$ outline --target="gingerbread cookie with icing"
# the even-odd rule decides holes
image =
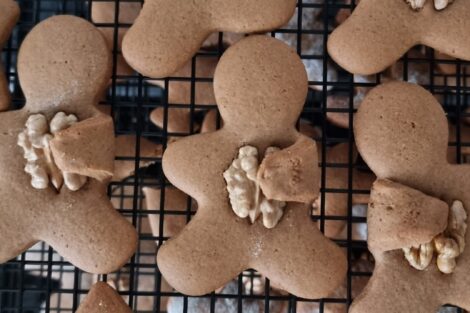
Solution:
[[[213,291],[227,283],[245,269],[254,268],[267,277],[277,286],[301,297],[318,298],[327,296],[341,284],[347,268],[344,254],[339,247],[324,237],[310,218],[311,201],[319,195],[319,174],[315,142],[300,134],[295,127],[307,95],[308,84],[304,66],[295,52],[282,42],[266,36],[252,36],[238,42],[223,55],[215,72],[214,85],[215,95],[224,124],[219,131],[186,137],[169,145],[163,156],[163,169],[170,182],[197,201],[198,211],[181,233],[168,241],[160,248],[157,259],[159,268],[168,282],[178,291],[192,295],[200,295]],[[263,181],[262,188],[258,189],[256,182]],[[289,182],[289,189],[282,185]]]
[[[22,110],[0,113],[1,131],[0,169],[2,173],[0,196],[2,200],[0,226],[0,234],[3,243],[0,247],[0,261],[5,262],[23,252],[35,243],[42,240],[50,245],[67,260],[85,271],[96,273],[108,273],[121,267],[135,251],[137,239],[136,231],[112,206],[107,196],[106,185],[113,174],[114,154],[115,156],[113,119],[97,110],[96,106],[110,76],[111,60],[105,40],[96,28],[85,20],[70,16],[55,16],[41,23],[31,31],[22,44],[18,58],[18,74],[26,99],[26,106]]]
[[[451,164],[447,161],[448,125],[445,113],[431,93],[416,85],[398,82],[391,82],[375,88],[367,96],[356,114],[354,131],[359,152],[378,178],[372,189],[368,212],[369,239],[367,243],[377,262],[372,278],[362,294],[353,303],[350,312],[354,313],[391,312],[406,312],[410,310],[421,313],[436,312],[443,304],[450,304],[470,310],[470,303],[467,288],[470,282],[467,274],[470,269],[470,250],[464,246],[469,239],[467,211],[470,206],[470,166]]]

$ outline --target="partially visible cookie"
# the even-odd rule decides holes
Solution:
[[[326,150],[326,162],[332,166],[325,167],[326,173],[326,188],[331,189],[349,190],[349,169],[346,167],[341,167],[341,165],[349,164],[349,150],[350,148],[348,143],[341,143]],[[325,195],[325,216],[330,217],[342,217],[342,220],[326,219],[324,222],[324,232],[327,237],[332,238],[338,238],[347,224],[346,219],[348,215],[348,192],[327,192]],[[357,168],[352,168],[352,179],[351,191],[353,190],[351,202],[352,205],[367,204],[369,200],[369,195],[362,192],[369,191],[376,176],[372,173],[358,170]],[[321,196],[315,202],[313,208],[313,214],[320,215],[321,211]],[[355,145],[351,149],[352,163],[355,164],[358,156]],[[353,223],[352,227],[359,226]],[[321,150],[319,156],[321,161]]]
[[[316,90],[323,91],[324,61],[322,57],[324,49],[324,39],[323,35],[313,34],[301,34],[300,37],[297,33],[297,29],[302,29],[303,31],[322,30],[325,28],[324,22],[321,13],[322,9],[318,8],[303,8],[302,13],[302,25],[298,25],[298,9],[285,28],[295,30],[295,33],[284,32],[276,33],[276,38],[277,38],[287,43],[295,49],[298,47],[298,41],[301,42],[301,48],[300,52],[302,55],[315,56],[319,58],[305,59],[302,60],[306,68],[308,79],[313,83],[309,86]],[[334,82],[338,80],[338,73],[336,68],[331,63],[327,62],[326,69],[326,73],[325,77],[327,82]],[[333,86],[327,86],[326,89],[331,90]]]
[[[296,4],[296,0],[261,0],[257,1],[245,0],[234,1],[226,0],[193,1],[181,0],[149,0],[144,3],[143,8],[139,16],[124,38],[123,45],[123,53],[128,63],[141,74],[154,78],[159,78],[169,76],[178,70],[192,58],[212,32],[225,31],[239,33],[258,33],[272,30],[285,24],[293,14]]]
[[[442,75],[436,75],[434,78],[435,84],[447,87],[455,87],[448,90],[454,93],[455,89],[454,88],[458,86],[458,82],[462,86],[470,86],[470,79],[469,75],[470,71],[470,66],[467,64],[456,64],[457,59],[449,56],[443,53],[436,51],[435,56],[437,68]],[[449,61],[452,61],[452,63],[444,63]]]
[[[296,313],[347,313],[348,309],[347,302],[340,303],[342,299],[347,299],[348,295],[348,284],[346,279],[342,285],[328,298],[336,299],[336,303],[324,302],[322,311],[319,301],[310,302],[299,300],[297,302]],[[363,290],[369,280],[370,276],[364,273],[372,272],[374,267],[374,263],[369,256],[368,253],[364,253],[358,258],[351,259],[351,282],[349,286],[352,298],[357,297]]]
[[[184,78],[185,80],[170,79],[166,85],[160,81],[156,81],[158,85],[163,88],[167,87],[168,99],[168,104],[170,104],[169,108],[159,107],[152,111],[150,118],[153,123],[160,128],[164,128],[166,118],[166,131],[174,133],[188,133],[190,129],[190,125],[191,115],[200,110],[200,108],[195,108],[192,110],[188,108],[191,103],[200,106],[215,105],[215,101],[212,81],[214,73],[218,60],[216,57],[201,57],[196,58],[193,71],[193,60],[186,63],[182,68],[172,75],[174,78]],[[171,107],[171,105],[184,105],[187,107]],[[190,81],[193,76],[194,82]]]
[[[215,308],[214,312],[235,313],[240,312],[238,299],[231,296],[238,295],[239,291],[238,285],[236,281],[231,281],[220,292],[222,296],[219,298],[215,298],[214,302]],[[193,313],[206,313],[211,311],[211,299],[207,297],[199,297],[197,298],[189,298],[187,304],[187,311]],[[249,313],[266,313],[264,299],[243,299],[241,302],[242,312]],[[171,297],[168,303],[167,313],[179,313],[184,311],[184,299],[181,297]],[[276,313],[283,313],[285,309],[286,303],[285,301],[275,300],[269,300],[269,312]],[[243,295],[249,295],[250,291],[243,288]],[[274,297],[277,293],[274,291],[270,291]]]
[[[219,48],[219,47],[220,42],[222,44],[222,48],[226,48],[234,44],[240,40],[245,37],[245,34],[240,33],[226,32],[221,32],[217,33],[213,33],[206,39],[201,47],[204,50],[214,50]]]
[[[0,48],[2,48],[10,35],[19,17],[20,11],[19,7],[16,1],[10,0],[0,0]],[[3,73],[0,76],[0,111],[3,111],[9,108],[10,102],[10,94],[8,86],[7,81]],[[3,67],[0,62],[0,71],[4,72]]]
[[[352,73],[367,75],[381,72],[395,62],[411,48],[418,44],[423,44],[431,47],[441,52],[460,59],[470,60],[470,42],[468,35],[468,29],[470,29],[470,7],[466,1],[456,1],[443,11],[436,11],[432,1],[428,1],[421,10],[415,11],[404,1],[398,0],[362,0],[358,5],[350,17],[331,34],[328,41],[328,51],[332,58],[342,67]]]
[[[136,250],[137,234],[132,225],[113,208],[107,196],[106,188],[113,171],[115,149],[113,121],[110,117],[100,112],[96,107],[99,99],[109,80],[111,65],[110,53],[100,32],[86,20],[71,16],[54,16],[38,24],[25,38],[19,52],[18,61],[18,75],[26,100],[25,108],[19,110],[0,113],[1,126],[0,167],[2,174],[0,193],[3,205],[0,209],[0,233],[4,241],[0,247],[0,262],[5,262],[20,254],[37,242],[43,240],[55,249],[64,258],[85,271],[103,274],[118,270]]]
[[[110,285],[105,282],[99,282],[94,284],[85,298],[81,303],[76,313],[132,313],[132,311],[122,298]]]
[[[407,54],[407,58],[412,59],[407,62],[400,60],[396,62],[385,70],[380,76],[381,83],[396,80],[401,80],[422,85],[426,85],[430,84],[431,68],[429,64],[420,60],[426,58],[422,51],[418,49],[412,49]],[[348,92],[336,93],[334,92],[327,97],[327,109],[341,109],[343,112],[334,112],[336,111],[327,112],[327,117],[330,122],[336,126],[348,129],[350,124],[349,117],[350,113],[345,111],[350,109],[350,96]],[[373,87],[365,86],[356,86],[353,92],[352,109],[357,110],[367,94]],[[377,75],[370,75],[366,76],[360,75],[354,75],[354,83],[361,84],[376,84],[378,80]],[[441,101],[439,94],[434,96]],[[438,72],[435,75],[436,78],[440,77]]]
[[[470,234],[467,230],[469,220],[467,216],[470,205],[470,169],[469,165],[451,164],[447,161],[448,145],[448,122],[444,111],[433,95],[420,86],[401,82],[392,82],[381,85],[370,91],[356,115],[354,133],[359,152],[365,161],[378,178],[373,187],[368,211],[369,247],[376,261],[374,273],[362,295],[354,300],[350,313],[403,312],[415,307],[417,312],[428,313],[436,312],[443,304],[452,304],[468,310],[470,306],[470,295],[466,287],[470,282],[467,273],[470,267],[470,251],[466,245],[470,239]],[[449,10],[462,1],[457,1],[445,11]]]
[[[146,198],[146,206],[147,210],[156,211],[161,211],[157,213],[149,213],[149,221],[152,232],[155,237],[160,237],[161,235],[165,237],[172,237],[178,234],[188,222],[188,218],[187,214],[195,213],[196,207],[195,203],[192,199],[189,213],[188,210],[189,200],[188,196],[178,189],[171,187],[166,187],[164,194],[164,203],[163,207],[161,206],[162,202],[162,189],[146,188],[142,188]],[[160,224],[163,223],[163,230],[160,236]]]
[[[119,1],[119,16],[116,17],[116,1],[91,1],[91,17],[93,22],[97,24],[110,24],[99,28],[105,38],[111,52],[115,49],[120,53],[116,53],[117,58],[116,63],[116,75],[121,76],[129,76],[134,73],[133,69],[129,66],[120,52],[122,44],[123,38],[129,27],[123,27],[119,26],[115,28],[116,23],[123,24],[132,24],[138,16],[141,10],[142,6],[140,2],[133,2]],[[117,39],[116,46],[115,45],[115,38]]]
[[[114,174],[111,181],[120,181],[134,174],[136,165],[135,157],[137,157],[136,144],[138,139],[140,148],[138,152],[139,160],[138,168],[145,167],[155,162],[155,159],[163,157],[162,146],[151,141],[143,137],[138,138],[134,135],[121,135],[116,137],[116,146],[114,168]],[[130,160],[120,160],[120,158],[130,158]]]

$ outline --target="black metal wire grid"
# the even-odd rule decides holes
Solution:
[[[354,98],[358,87],[373,87],[384,80],[385,74],[380,74],[365,82],[337,68],[339,74],[333,79],[327,75],[329,66],[335,68],[326,52],[326,40],[337,23],[335,19],[339,9],[354,10],[355,0],[351,4],[338,0],[298,0],[298,17],[288,27],[272,32],[273,36],[293,36],[294,47],[304,60],[322,61],[320,79],[309,80],[311,88],[301,119],[317,127],[318,133],[315,137],[322,152],[320,163],[322,169],[321,186],[321,207],[312,217],[323,231],[329,221],[344,221],[347,227],[346,236],[335,241],[347,252],[349,270],[342,296],[311,301],[294,297],[271,288],[269,280],[262,278],[264,289],[256,292],[254,287],[247,288],[246,282],[258,279],[259,275],[253,271],[244,272],[232,284],[231,288],[202,297],[187,297],[164,287],[163,279],[155,263],[155,255],[159,247],[167,238],[163,232],[165,221],[174,216],[180,216],[189,221],[194,213],[192,200],[188,197],[186,211],[179,211],[165,207],[165,194],[170,187],[162,172],[160,158],[148,159],[141,156],[141,139],[145,138],[165,148],[171,138],[184,136],[198,132],[203,115],[207,110],[216,108],[215,103],[208,106],[195,102],[198,84],[211,82],[210,78],[198,76],[197,61],[203,58],[219,58],[224,50],[224,34],[219,34],[219,45],[208,51],[199,53],[193,58],[189,77],[171,77],[161,81],[162,88],[153,84],[150,79],[136,74],[123,76],[116,73],[120,50],[116,39],[113,49],[113,76],[103,104],[110,106],[115,123],[116,135],[136,135],[135,156],[117,158],[135,163],[135,175],[120,182],[113,182],[109,188],[109,194],[118,211],[128,218],[139,230],[139,245],[136,255],[117,273],[96,277],[83,272],[66,262],[44,243],[39,243],[22,255],[0,267],[0,313],[25,312],[74,312],[88,291],[92,281],[98,279],[112,283],[135,312],[166,312],[168,299],[172,301],[171,313],[182,312],[346,312],[355,291],[355,278],[370,276],[371,272],[353,269],[352,263],[368,250],[365,240],[353,240],[353,226],[366,222],[364,217],[353,216],[353,194],[367,194],[369,190],[355,190],[353,186],[354,170],[367,171],[366,165],[354,159],[353,130]],[[448,144],[455,150],[455,161],[461,163],[465,161],[470,142],[465,142],[465,126],[461,122],[470,117],[465,111],[468,105],[469,88],[467,84],[467,62],[437,58],[435,52],[428,48],[414,48],[423,52],[421,56],[404,56],[399,66],[402,80],[409,80],[415,65],[427,68],[424,87],[438,96],[455,130],[455,139]],[[55,14],[72,14],[91,20],[92,5],[98,1],[109,1],[117,3],[136,2],[141,0],[99,0],[91,2],[80,0],[20,0],[21,18],[2,54],[13,97],[13,106],[18,109],[25,103],[16,72],[16,60],[19,47],[26,34],[41,21]],[[187,132],[168,132],[168,110],[189,110],[190,118]],[[343,216],[326,215],[324,202],[327,194],[347,195],[347,214]],[[168,98],[168,86],[176,81],[190,85],[190,97],[188,103],[171,103]],[[348,143],[347,163],[328,163],[328,148],[340,143]],[[327,170],[341,169],[347,172],[347,188],[329,188]],[[159,209],[146,209],[142,187],[149,187],[161,190]],[[326,118],[327,113],[346,113],[349,127],[345,129],[337,127]],[[119,23],[120,5],[115,6],[115,22],[96,26],[114,29],[114,39],[118,38],[117,31],[131,25]],[[164,108],[165,116],[163,127],[156,127],[149,119],[150,112],[157,107]],[[346,108],[327,108],[328,98],[334,95],[345,95]],[[159,216],[159,233],[153,235],[148,225],[148,216]],[[305,52],[308,41],[317,41],[318,53]],[[440,72],[441,65],[449,65],[455,73],[445,75]],[[311,25],[306,19],[321,11],[317,24]],[[151,166],[141,169],[141,164],[147,161],[155,162]],[[459,308],[451,312],[463,312]]]

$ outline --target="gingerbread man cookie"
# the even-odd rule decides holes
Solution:
[[[98,282],[94,284],[76,312],[77,313],[105,313],[109,312],[116,313],[132,313],[132,311],[129,307],[124,301],[122,297],[106,282]]]
[[[470,60],[470,40],[468,34],[470,27],[470,7],[467,1],[457,1],[441,12],[434,8],[433,1],[428,1],[419,12],[414,10],[404,1],[398,0],[362,0],[349,18],[332,33],[328,41],[328,50],[332,58],[342,67],[352,73],[366,75],[381,72],[395,62],[412,47],[419,44],[427,45],[441,52],[460,59]]]
[[[14,1],[10,0],[0,0],[0,49],[4,45],[11,33],[19,17],[20,11],[18,4]],[[9,108],[10,102],[10,95],[8,86],[6,78],[3,74],[0,74],[0,111],[4,111]],[[4,71],[3,67],[0,63],[0,71]]]
[[[391,82],[373,89],[363,102],[355,118],[355,136],[359,152],[378,178],[372,189],[368,212],[369,248],[375,257],[376,265],[373,275],[363,294],[356,299],[351,308],[351,313],[394,312],[406,312],[435,313],[443,304],[451,304],[470,310],[470,304],[468,292],[470,263],[470,250],[464,246],[469,239],[467,213],[470,206],[470,166],[450,164],[447,160],[448,124],[444,111],[431,94],[419,86],[400,82]]]
[[[96,273],[106,273],[119,269],[135,251],[137,238],[135,229],[112,206],[106,194],[106,184],[113,174],[114,150],[114,133],[112,119],[98,110],[96,106],[109,78],[111,63],[106,43],[99,31],[83,19],[70,16],[57,16],[44,21],[34,28],[24,40],[18,56],[18,74],[26,99],[26,105],[22,110],[0,113],[1,136],[0,169],[2,176],[0,194],[3,203],[0,209],[0,234],[2,238],[0,249],[0,261],[5,262],[21,253],[40,240],[44,240],[68,260],[85,271]]]
[[[141,13],[127,33],[123,41],[123,54],[128,63],[141,74],[154,78],[166,77],[174,73],[190,60],[197,52],[212,32],[222,31],[241,33],[249,33],[270,31],[287,23],[294,12],[296,0],[260,0],[256,1],[248,0],[211,0],[207,1],[167,0],[149,0],[144,3]]]
[[[224,124],[221,130],[183,138],[168,146],[163,158],[163,169],[170,182],[197,201],[199,211],[180,234],[166,242],[159,250],[157,261],[162,274],[173,287],[186,294],[201,295],[218,289],[247,268],[256,269],[281,288],[301,297],[316,298],[327,296],[342,282],[346,269],[345,257],[341,249],[323,236],[310,218],[311,201],[318,196],[319,174],[316,147],[312,140],[300,134],[295,127],[307,94],[308,84],[304,66],[295,52],[282,42],[266,36],[253,36],[242,40],[227,50],[221,59],[215,73],[214,84],[215,95]],[[257,154],[265,156],[257,172]],[[310,203],[301,203],[307,199]]]

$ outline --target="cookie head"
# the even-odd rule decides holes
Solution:
[[[227,50],[221,59],[215,73],[214,80],[214,90],[217,103],[222,117],[227,126],[242,127],[256,127],[260,129],[269,129],[276,125],[282,126],[293,125],[296,121],[302,109],[307,95],[308,83],[306,72],[303,64],[295,51],[285,44],[278,40],[267,36],[252,36],[239,42]]]
[[[102,35],[93,25],[82,19],[71,16],[55,16],[41,23],[32,30],[25,39],[20,50],[18,61],[18,71],[21,85],[27,99],[27,106],[32,112],[57,108],[65,109],[94,103],[100,95],[110,77],[111,59],[109,50]]]
[[[439,104],[432,95],[420,86],[401,82],[392,82],[380,86],[370,91],[361,105],[355,118],[354,131],[358,148],[363,158],[379,178],[415,177],[422,177],[441,165],[445,164],[448,138],[447,120],[444,112]]]

